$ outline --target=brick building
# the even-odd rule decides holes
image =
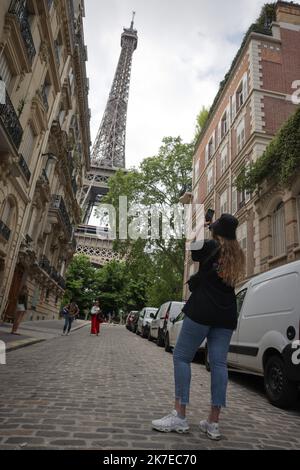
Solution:
[[[300,4],[277,1],[271,21],[266,20],[263,26],[257,23],[251,26],[231,67],[222,84],[213,105],[207,122],[198,140],[193,162],[193,193],[184,195],[182,202],[187,203],[191,201],[203,204],[206,209],[211,208],[215,209],[217,218],[222,212],[230,212],[239,218],[238,238],[246,254],[246,269],[245,278],[287,262],[300,258],[300,175],[296,175],[292,190],[283,190],[273,186],[265,187],[260,196],[237,192],[234,182],[242,166],[260,157],[282,124],[297,108],[289,98],[295,90],[291,87],[295,81],[300,79]],[[187,252],[185,263],[185,281],[196,269]],[[184,298],[188,295],[185,287]]]
[[[13,317],[21,284],[26,282],[29,289],[28,317],[32,319],[57,318],[61,298],[64,292],[64,276],[66,268],[76,249],[74,227],[82,220],[79,204],[79,192],[89,160],[90,134],[89,126],[88,91],[85,62],[87,58],[83,32],[84,0],[0,0],[0,76],[5,85],[5,99],[0,106],[0,317],[8,319]]]

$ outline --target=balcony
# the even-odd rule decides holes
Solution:
[[[47,257],[46,256],[42,256],[41,260],[39,262],[39,267],[48,274],[50,275],[51,273],[51,269],[52,269],[49,261]]]
[[[28,182],[29,182],[31,177],[31,173],[25,160],[22,154],[19,154],[19,166],[24,176],[27,181]]]
[[[6,225],[3,221],[0,220],[0,235],[6,242],[9,241],[10,236],[11,232],[11,231]]]
[[[33,60],[36,54],[36,50],[34,44],[32,36],[29,22],[28,17],[28,11],[26,1],[22,0],[12,0],[10,7],[8,12],[13,16],[19,25],[20,31],[23,41],[29,63],[32,65]]]
[[[16,149],[18,149],[20,145],[22,138],[23,134],[23,130],[13,105],[7,92],[6,93],[5,104],[0,104],[0,120]],[[1,81],[1,76],[0,79]]]
[[[69,217],[63,198],[59,195],[53,195],[50,210],[58,213],[59,215],[60,220],[66,231],[68,235],[69,239],[71,239],[73,231],[73,228],[71,223]]]

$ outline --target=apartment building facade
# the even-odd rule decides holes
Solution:
[[[27,319],[52,319],[58,316],[60,303],[65,287],[64,275],[67,267],[76,249],[74,227],[81,222],[81,211],[79,205],[79,193],[89,161],[90,133],[89,125],[90,113],[88,106],[88,82],[85,63],[87,56],[83,32],[84,0],[2,0],[0,7],[0,75],[5,96],[0,105],[0,318],[8,320],[13,318],[20,289],[25,282],[29,290]]]
[[[262,154],[281,126],[298,107],[291,100],[294,82],[300,79],[300,5],[286,2],[277,2],[275,9],[276,20],[264,26],[252,25],[245,38],[231,68],[222,84],[211,110],[208,121],[199,138],[193,162],[193,192],[182,199],[184,203],[194,202],[215,210],[218,218],[224,211],[234,214],[239,220],[238,237],[246,256],[246,266],[245,279],[249,277],[287,262],[300,258],[300,175],[296,175],[293,187],[289,190],[270,185],[265,186],[260,194],[239,193],[233,184],[243,166],[256,161]],[[187,251],[185,263],[184,281],[197,270]],[[189,295],[185,286],[184,297]]]

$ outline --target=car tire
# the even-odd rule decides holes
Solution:
[[[149,328],[149,330],[147,338],[149,342],[150,340],[150,343],[153,339],[151,335],[151,331]]]
[[[146,338],[147,336],[147,329],[146,331],[145,327],[142,328],[141,336],[142,338]]]
[[[164,339],[160,330],[159,328],[158,333],[157,342],[157,346],[162,347],[164,347]]]
[[[165,339],[165,350],[166,352],[170,352],[172,351],[172,347],[171,349],[169,339],[169,335],[167,332]]]
[[[208,372],[210,372],[211,371],[210,366],[209,360],[208,349],[206,345],[205,350],[204,357],[205,367]]]
[[[284,362],[280,356],[274,355],[269,358],[266,363],[264,370],[264,383],[266,394],[270,403],[277,407],[284,408],[289,408],[293,406],[296,402],[298,393],[297,384],[290,381],[287,377]]]
[[[136,335],[140,335],[139,331],[138,330],[137,328],[135,332]]]

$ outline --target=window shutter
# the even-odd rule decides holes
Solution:
[[[246,72],[243,77],[243,102],[245,103],[246,100],[248,95],[248,79],[247,72]]]
[[[233,121],[236,115],[236,96],[235,93],[232,97],[231,108],[232,121]]]
[[[207,165],[208,161],[209,148],[208,143],[205,148],[205,165]]]
[[[222,136],[221,133],[221,129],[222,125],[221,120],[218,125],[218,133],[217,131],[218,139],[218,143],[222,142],[221,141]]]

